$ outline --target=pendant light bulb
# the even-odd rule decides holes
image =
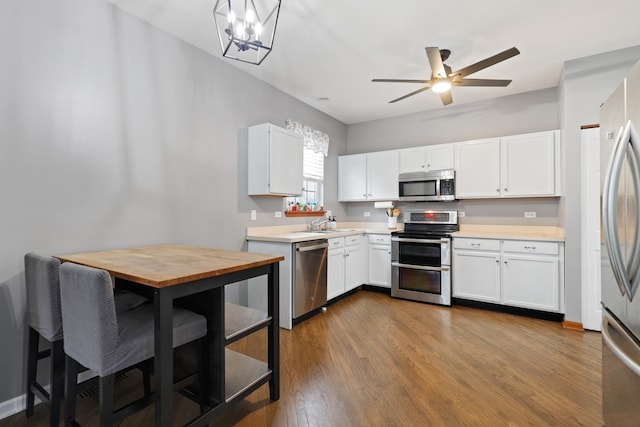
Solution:
[[[232,9],[228,13],[227,17],[229,25],[230,24],[234,24],[236,19],[235,14]]]
[[[260,37],[262,33],[262,26],[260,22],[257,22],[255,25],[255,31],[256,37]]]
[[[248,9],[246,12],[246,16],[245,17],[246,21],[248,24],[252,24],[254,22],[255,18],[255,17],[254,13],[252,9]]]
[[[245,39],[246,35],[245,34],[245,26],[243,22],[240,22],[236,27],[236,37],[240,38],[241,39]]]

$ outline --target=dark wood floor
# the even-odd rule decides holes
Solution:
[[[232,407],[211,425],[267,426],[601,426],[601,342],[599,333],[564,330],[559,323],[465,307],[443,307],[399,300],[377,292],[359,291],[327,307],[327,311],[301,322],[291,331],[281,330],[281,399],[277,402],[269,402],[267,385]],[[261,333],[234,344],[234,348],[265,360],[266,334]],[[21,413],[0,422],[7,426],[47,426],[46,409],[40,404],[34,416],[28,420]],[[97,396],[80,398],[80,419],[86,425],[95,425]],[[177,423],[187,422],[199,408],[178,394],[175,399]],[[126,419],[121,426],[144,426],[153,424],[153,407]],[[116,386],[117,392],[124,396],[140,391],[137,374],[130,374]]]

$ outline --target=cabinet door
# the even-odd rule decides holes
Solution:
[[[338,249],[328,251],[327,266],[327,299],[329,300],[343,294],[345,290],[344,284],[345,272],[345,262],[344,251],[343,247]]]
[[[390,274],[391,268],[391,249],[389,245],[381,246],[369,246],[369,276],[368,284],[391,288]]]
[[[303,186],[303,144],[300,136],[274,126],[270,128],[271,136],[271,147],[269,160],[270,178],[269,189],[271,194],[294,195],[301,195]]]
[[[500,257],[498,253],[489,252],[469,251],[455,250],[454,255],[453,266],[454,270],[452,295],[456,297],[487,302],[494,303],[501,303],[500,268]]]
[[[427,162],[426,169],[431,170],[452,169],[455,167],[454,160],[454,144],[437,144],[439,145],[428,146],[426,150],[426,156]]]
[[[547,311],[559,311],[559,260],[555,257],[530,257],[514,255],[504,255],[502,269],[503,296],[503,304]]]
[[[399,150],[399,173],[414,172],[424,171],[427,167],[426,147],[417,147],[413,148],[410,148]]]
[[[368,183],[367,200],[397,200],[399,191],[398,184],[398,150],[370,153],[367,154],[367,179]]]
[[[303,180],[303,140],[301,136],[271,124],[267,123],[259,125],[248,127],[248,195],[257,195],[298,196],[302,194]]]
[[[556,149],[555,132],[540,132],[503,138],[501,142],[502,158],[501,168],[502,184],[501,189],[503,197],[552,196],[555,194]]]
[[[345,280],[344,286],[346,292],[357,287],[363,284],[362,271],[362,252],[359,245],[349,246],[345,247]]]
[[[468,141],[456,144],[456,196],[459,198],[469,198],[500,197],[500,143],[499,139],[488,139],[490,140]]]
[[[338,197],[339,201],[357,201],[366,200],[367,186],[367,158],[365,154],[341,156],[338,159]]]

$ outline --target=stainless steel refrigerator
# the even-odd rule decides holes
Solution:
[[[640,188],[640,141],[638,133],[640,129],[640,62],[632,70],[601,108],[601,184],[602,215],[601,268],[602,303],[603,419],[606,427],[640,426],[640,294],[637,290],[640,286],[640,209],[638,196]]]

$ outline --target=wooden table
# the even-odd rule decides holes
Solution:
[[[157,426],[173,426],[173,379],[174,355],[172,343],[172,318],[170,314],[175,300],[181,298],[195,302],[190,308],[206,316],[208,329],[207,339],[210,358],[208,390],[210,410],[195,420],[192,425],[206,425],[216,414],[217,410],[230,401],[243,398],[264,383],[269,382],[271,400],[279,400],[279,333],[278,306],[279,262],[285,258],[279,256],[178,245],[161,245],[155,246],[84,253],[56,256],[63,262],[71,262],[105,270],[114,278],[116,286],[146,291],[153,299],[155,310],[155,417]],[[225,350],[226,345],[264,327],[268,327],[268,364],[240,355],[241,363],[248,363],[248,367],[232,370],[255,377],[242,379],[240,385],[232,385],[226,365],[230,350]],[[233,305],[225,304],[224,290],[225,285],[266,274],[268,286],[268,313],[261,313],[256,310]]]

